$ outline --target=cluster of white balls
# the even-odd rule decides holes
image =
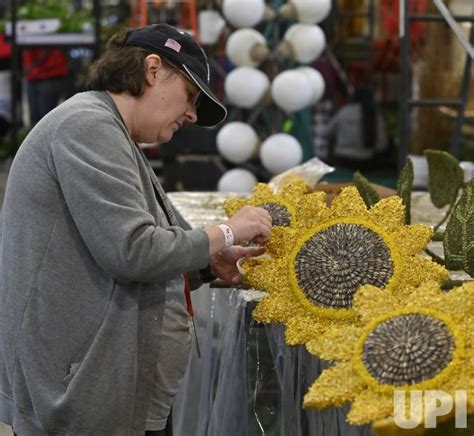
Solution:
[[[245,109],[249,109],[272,102],[286,113],[296,112],[317,103],[323,96],[325,89],[324,79],[317,70],[309,66],[303,66],[283,71],[274,77],[271,83],[267,75],[257,68],[270,56],[270,50],[263,35],[252,27],[264,20],[272,17],[272,13],[265,4],[265,0],[246,0],[244,8],[241,0],[223,0],[222,11],[225,18],[236,30],[229,35],[226,44],[226,55],[236,67],[226,77],[224,87],[227,101],[234,106]],[[220,153],[225,159],[238,165],[258,156],[266,170],[273,174],[278,174],[301,163],[303,155],[301,145],[293,136],[283,133],[274,134],[261,141],[254,129],[251,125],[241,122],[230,122],[222,127],[217,136],[217,146]],[[326,37],[318,24],[327,17],[331,8],[331,0],[290,0],[279,9],[278,13],[281,17],[296,19],[297,23],[290,26],[276,49],[278,55],[294,60],[301,64],[310,64],[320,56],[326,45]],[[258,181],[250,171],[238,168],[226,172],[219,181],[218,186],[219,191],[234,191],[249,192]]]

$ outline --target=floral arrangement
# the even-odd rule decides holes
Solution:
[[[468,409],[474,412],[474,333],[471,327],[474,317],[474,283],[468,283],[444,293],[436,282],[425,282],[403,298],[370,285],[363,286],[357,292],[354,300],[354,310],[357,314],[356,320],[350,328],[332,327],[322,336],[313,338],[307,345],[308,350],[324,359],[336,362],[334,366],[325,370],[310,388],[304,399],[304,407],[322,408],[352,402],[348,420],[354,424],[366,424],[393,415],[393,391],[398,390],[441,390],[453,396],[456,390],[468,390]],[[406,407],[410,411],[410,395]]]
[[[227,214],[232,214],[245,204],[264,207],[271,213],[274,225],[265,256],[242,262],[245,281],[255,289],[264,290],[267,294],[252,313],[257,321],[284,324],[286,341],[290,345],[305,344],[310,353],[335,363],[314,382],[304,400],[305,408],[326,408],[351,403],[348,421],[354,424],[371,423],[385,435],[393,425],[394,391],[437,389],[452,393],[459,388],[467,391],[469,413],[474,412],[474,335],[471,331],[474,303],[474,282],[456,283],[449,280],[448,269],[461,269],[474,276],[474,180],[464,182],[462,169],[453,157],[444,152],[427,151],[430,178],[429,191],[433,204],[439,208],[449,205],[446,216],[433,228],[420,224],[410,225],[410,202],[413,179],[413,165],[408,161],[399,178],[396,196],[381,199],[365,178],[357,172],[354,177],[354,186],[344,188],[328,207],[324,192],[307,193],[302,182],[293,181],[276,194],[263,183],[256,187],[250,199],[233,201],[226,205]],[[426,248],[432,238],[442,239],[445,255],[443,260]],[[449,219],[444,234],[439,233],[442,224]],[[431,258],[421,255],[424,250]]]
[[[268,256],[247,261],[242,264],[246,280],[252,287],[266,291],[269,295],[258,304],[253,314],[256,320],[267,323],[278,322],[286,325],[286,340],[289,345],[304,344],[335,323],[347,326],[354,322],[353,297],[360,285],[373,284],[384,290],[402,294],[408,289],[429,280],[440,282],[448,278],[447,270],[425,257],[419,255],[432,236],[432,231],[427,225],[403,225],[404,209],[400,198],[395,196],[383,199],[369,210],[355,187],[346,187],[327,207],[324,192],[317,192],[305,195],[299,198],[296,206],[290,207],[298,209],[293,222],[284,227],[276,226],[267,245]],[[257,190],[258,201],[267,204],[274,200],[274,194],[261,195],[264,189],[260,186]],[[249,200],[250,205],[257,200]]]

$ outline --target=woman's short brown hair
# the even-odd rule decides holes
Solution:
[[[142,95],[147,85],[145,65],[145,58],[152,53],[151,51],[140,47],[129,45],[124,45],[132,29],[126,29],[112,36],[107,44],[107,48],[104,54],[90,66],[88,77],[88,88],[91,90],[98,90],[102,91],[107,90],[114,93],[127,92],[136,97]]]

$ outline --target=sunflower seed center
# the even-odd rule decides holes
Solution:
[[[291,223],[291,214],[285,206],[278,203],[271,202],[267,202],[259,206],[260,207],[268,211],[268,212],[272,218],[272,226],[289,226]]]
[[[395,386],[412,385],[432,378],[444,369],[451,362],[454,349],[454,339],[446,324],[441,320],[435,317],[418,313],[414,313],[388,319],[380,324],[368,335],[363,348],[363,361],[366,368],[371,375],[381,383]]]
[[[327,308],[351,308],[353,303],[353,297],[356,291],[361,285],[370,284],[380,287],[384,287],[390,279],[393,273],[393,264],[388,246],[376,232],[362,225],[349,223],[338,223],[315,234],[304,243],[295,258],[295,268],[298,285],[309,300],[315,305]]]

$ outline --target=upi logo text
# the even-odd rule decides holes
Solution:
[[[444,391],[438,390],[395,390],[393,399],[394,401],[394,420],[397,426],[404,429],[412,429],[424,422],[425,428],[436,428],[437,424],[438,418],[450,414],[454,409],[455,424],[455,428],[467,428],[467,390],[456,390],[454,398],[449,394]],[[410,406],[408,411],[406,401],[407,394],[410,400]]]

